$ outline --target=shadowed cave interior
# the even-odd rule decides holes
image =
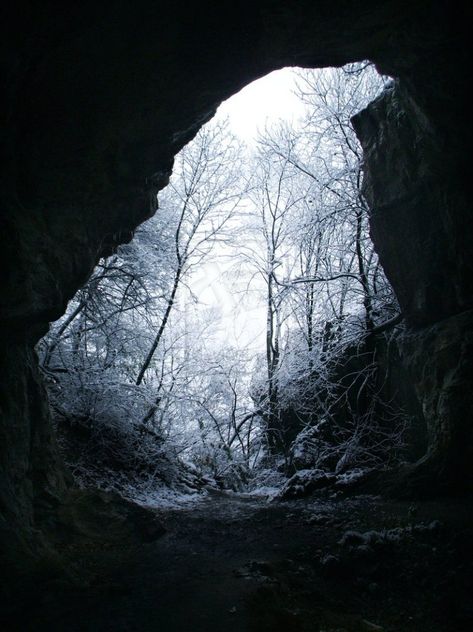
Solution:
[[[123,630],[468,630],[472,622],[471,588],[472,390],[472,232],[469,160],[471,125],[466,81],[470,60],[469,15],[440,1],[392,2],[301,2],[296,5],[266,0],[250,3],[114,3],[112,8],[85,2],[73,7],[17,3],[3,19],[3,148],[1,238],[3,284],[1,299],[0,553],[4,629]],[[427,429],[428,447],[418,462],[390,471],[327,508],[327,497],[265,506],[246,498],[233,499],[214,493],[202,507],[179,512],[151,511],[106,493],[77,490],[58,453],[44,387],[33,348],[91,273],[97,261],[131,239],[134,229],[156,211],[156,193],[168,183],[174,156],[213,115],[220,102],[255,79],[284,66],[318,67],[335,66],[368,58],[381,73],[394,77],[394,86],[352,120],[364,154],[364,193],[371,207],[370,232],[381,263],[398,299],[407,328],[396,343],[399,372],[411,385]]]

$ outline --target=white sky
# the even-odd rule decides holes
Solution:
[[[250,145],[255,138],[259,129],[264,130],[265,125],[275,124],[279,119],[294,123],[304,112],[304,107],[293,93],[296,87],[296,70],[291,67],[273,72],[245,87],[222,104],[217,111],[216,118],[228,116],[232,132]]]

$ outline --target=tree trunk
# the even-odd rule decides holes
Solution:
[[[148,354],[141,368],[136,381],[137,387],[141,384],[145,374],[150,365],[163,334],[169,318],[172,309],[179,284],[181,273],[181,268],[177,269],[171,294],[167,302],[166,309],[158,331]]]

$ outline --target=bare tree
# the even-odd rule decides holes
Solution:
[[[225,238],[224,229],[235,211],[241,199],[244,189],[241,177],[239,145],[229,132],[227,122],[206,126],[200,130],[193,142],[183,149],[177,157],[173,175],[161,202],[161,207],[167,210],[171,209],[174,216],[173,229],[173,274],[169,292],[166,298],[164,310],[157,323],[157,331],[149,350],[141,366],[135,383],[140,386],[151,363],[162,338],[175,302],[178,290],[185,276],[193,268],[202,264],[217,242]]]
[[[258,390],[257,398],[265,419],[267,439],[270,450],[274,452],[284,451],[286,444],[284,433],[280,420],[279,389],[279,372],[281,367],[283,342],[287,327],[288,312],[286,308],[287,298],[286,283],[291,276],[296,263],[293,254],[293,245],[291,237],[292,223],[298,212],[298,207],[303,204],[307,192],[304,188],[304,183],[287,158],[269,150],[261,143],[255,161],[249,197],[249,232],[251,236],[240,250],[248,265],[255,275],[255,281],[264,297],[266,316],[265,351],[265,367],[266,377],[263,385]]]
[[[349,119],[382,89],[384,81],[369,67],[353,65],[345,69],[300,72],[298,94],[308,108],[305,120],[296,128],[283,124],[260,135],[251,199],[251,209],[259,224],[260,242],[245,244],[243,256],[250,260],[264,283],[266,307],[266,378],[255,391],[265,399],[268,441],[271,450],[285,454],[294,435],[285,412],[290,409],[310,424],[320,412],[314,405],[314,389],[320,388],[328,402],[335,387],[330,384],[330,368],[346,347],[371,340],[371,335],[399,320],[395,299],[379,265],[369,236],[368,225],[369,210],[362,192],[362,155]]]

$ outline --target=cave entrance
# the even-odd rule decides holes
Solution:
[[[87,284],[76,295],[65,314],[39,345],[42,369],[47,378],[61,446],[79,484],[114,488],[128,496],[146,498],[160,491],[199,489],[205,484],[238,490],[280,484],[285,477],[313,470],[348,478],[402,456],[406,413],[387,391],[374,359],[373,334],[388,322],[397,323],[398,305],[368,236],[368,207],[363,195],[361,151],[349,120],[388,85],[369,63],[324,70],[283,69],[252,83],[222,105],[214,119],[178,154],[169,186],[159,194],[159,212],[137,230],[134,240],[100,262]],[[388,340],[379,343],[387,357]]]

